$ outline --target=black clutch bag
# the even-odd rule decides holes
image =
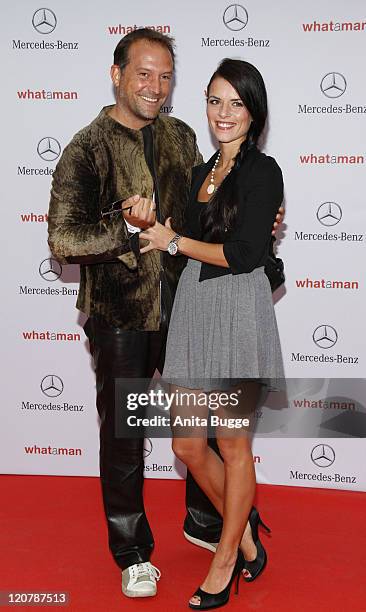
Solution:
[[[285,282],[284,265],[283,260],[275,256],[274,252],[273,247],[275,240],[272,236],[268,256],[266,261],[264,270],[269,280],[272,292],[274,292],[278,288]]]

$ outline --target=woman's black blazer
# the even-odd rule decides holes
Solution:
[[[230,268],[222,267],[205,263],[201,265],[200,281],[228,274],[248,273],[265,264],[269,250],[272,228],[275,217],[283,198],[283,185],[282,172],[275,160],[253,147],[247,153],[236,179],[236,187],[238,191],[238,214],[235,227],[225,233],[223,244],[224,254]],[[202,239],[197,217],[199,213],[197,206],[197,198],[199,190],[205,178],[211,170],[217,155],[217,151],[207,163],[197,166],[193,169],[190,195],[186,213],[185,236],[198,240]]]

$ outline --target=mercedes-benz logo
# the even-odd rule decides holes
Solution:
[[[43,137],[39,142],[37,146],[37,153],[43,160],[48,161],[55,161],[59,156],[61,152],[61,146],[59,142],[55,138],[51,137]]]
[[[314,343],[320,348],[325,349],[329,349],[333,347],[336,343],[338,339],[338,334],[334,327],[327,325],[320,325],[314,330],[312,338]]]
[[[150,438],[145,438],[144,443],[143,453],[143,457],[146,458],[152,453],[153,447],[152,442]]]
[[[60,395],[63,391],[64,387],[63,382],[57,375],[46,375],[42,380],[40,386],[41,390],[43,394],[49,397],[56,397]]]
[[[320,86],[322,93],[329,98],[337,98],[341,96],[345,93],[347,86],[346,80],[344,76],[337,72],[330,72],[323,77],[321,81]]]
[[[39,269],[39,273],[42,278],[46,281],[51,282],[56,281],[61,276],[62,272],[62,266],[58,262],[58,261],[52,258],[47,258],[40,263]]]
[[[57,19],[55,13],[51,10],[47,8],[41,8],[36,10],[32,18],[32,24],[35,30],[39,33],[44,35],[53,32],[56,27],[57,23]]]
[[[319,444],[312,449],[311,454],[311,459],[313,463],[319,467],[323,468],[330,467],[334,463],[335,459],[335,451],[331,446],[323,444]]]
[[[318,207],[316,215],[318,220],[322,225],[327,226],[333,226],[339,223],[342,217],[342,210],[340,206],[335,202],[324,202]]]
[[[248,22],[248,14],[246,9],[242,5],[238,4],[231,4],[225,9],[223,16],[223,21],[225,26],[229,29],[233,31],[239,31],[245,28]]]

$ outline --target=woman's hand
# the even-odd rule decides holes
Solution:
[[[165,225],[163,225],[158,222],[148,229],[140,233],[139,238],[143,240],[148,240],[149,244],[140,249],[140,253],[145,253],[154,249],[157,249],[162,251],[166,251],[168,246],[170,242],[177,233],[171,228],[171,216],[165,221]]]

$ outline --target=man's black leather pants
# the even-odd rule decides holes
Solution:
[[[115,430],[115,378],[130,378],[151,379],[156,369],[162,371],[165,353],[166,331],[151,332],[143,331],[128,331],[109,327],[92,317],[87,322],[84,328],[89,340],[91,353],[94,360],[96,375],[97,408],[100,419],[100,474],[104,507],[108,528],[110,550],[118,566],[123,569],[131,565],[149,560],[154,544],[153,536],[145,512],[143,498],[143,472],[144,468],[143,453],[144,440],[140,438],[117,437]],[[184,527],[189,534],[208,541],[218,541],[221,529],[221,519],[207,498],[188,474],[186,493],[187,515]]]

